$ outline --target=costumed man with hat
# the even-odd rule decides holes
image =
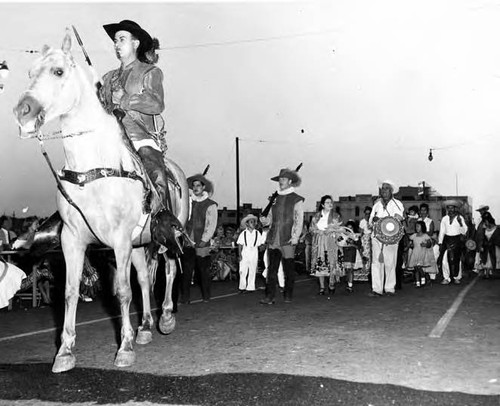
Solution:
[[[198,270],[200,284],[203,302],[208,302],[211,297],[211,287],[210,268],[211,264],[210,247],[210,242],[215,233],[217,225],[217,203],[210,198],[214,192],[213,184],[203,174],[197,174],[188,178],[187,182],[191,190],[190,201],[190,214],[186,226],[186,232],[195,245],[190,247],[185,247],[182,257],[181,303],[190,304],[190,287],[194,270]]]
[[[303,229],[304,211],[303,204],[304,198],[295,192],[295,187],[300,186],[301,180],[297,171],[286,168],[280,170],[280,174],[270,179],[279,183],[276,199],[267,217],[261,216],[260,220],[263,225],[270,226],[266,241],[268,245],[269,265],[266,281],[265,298],[260,301],[261,304],[275,304],[275,299],[278,269],[282,259],[285,277],[284,296],[284,302],[289,304],[292,300],[295,276],[295,249]]]
[[[371,297],[379,297],[383,295],[384,291],[387,295],[391,296],[395,294],[396,280],[396,271],[398,248],[398,244],[384,244],[376,238],[375,232],[372,235],[372,267],[371,272],[372,288]],[[373,229],[375,223],[383,218],[390,216],[402,221],[404,217],[404,207],[401,201],[392,197],[398,190],[394,182],[389,179],[379,183],[380,195],[381,197],[375,202],[368,221],[369,227]]]
[[[247,214],[241,221],[241,229],[244,229],[239,235],[237,241],[239,255],[240,259],[239,268],[239,289],[240,293],[247,292],[251,292],[256,290],[255,283],[258,261],[258,248],[265,243],[265,241],[260,231],[255,228],[257,224],[258,218],[252,214]]]
[[[459,201],[455,200],[447,200],[442,204],[446,207],[447,213],[441,220],[438,241],[440,249],[440,255],[438,261],[438,267],[440,263],[443,270],[443,279],[442,284],[449,284],[452,277],[455,284],[460,284],[460,264],[462,245],[462,236],[465,236],[467,232],[467,225],[463,216],[458,211],[461,205]],[[443,258],[446,251],[447,259],[450,275],[445,275],[444,270],[444,266],[442,266]]]
[[[120,67],[105,74],[103,78],[103,84],[99,91],[99,97],[103,106],[109,113],[113,113],[120,120],[126,134],[140,157],[148,176],[154,184],[162,205],[153,213],[152,226],[153,239],[164,246],[168,244],[172,247],[174,236],[172,225],[181,228],[180,224],[170,210],[171,206],[168,184],[168,173],[164,162],[162,149],[166,149],[164,137],[164,121],[160,114],[164,111],[163,72],[154,64],[159,60],[156,51],[159,47],[159,42],[135,22],[130,20],[124,20],[118,23],[103,25],[105,31],[114,42],[114,47],[117,57],[121,63]]]

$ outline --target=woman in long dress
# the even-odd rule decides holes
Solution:
[[[482,217],[484,230],[485,228],[483,243],[481,253],[481,262],[480,269],[483,269],[484,273],[484,278],[488,279],[493,276],[493,272],[496,268],[497,261],[498,249],[500,246],[500,228],[496,225],[495,220],[489,212],[487,212]]]
[[[325,292],[325,281],[328,276],[329,280],[329,287],[330,291],[334,291],[335,287],[335,282],[338,282],[343,275],[342,269],[338,265],[338,248],[335,231],[339,228],[342,222],[339,214],[333,211],[333,200],[330,195],[326,195],[321,198],[318,212],[313,217],[311,221],[310,230],[312,237],[311,262],[311,275],[318,277],[320,287],[319,294],[324,296]]]

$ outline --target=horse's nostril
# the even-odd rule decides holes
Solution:
[[[28,103],[24,103],[22,107],[21,112],[22,116],[24,116],[30,113],[31,109],[30,105]]]

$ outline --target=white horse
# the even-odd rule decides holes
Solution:
[[[14,111],[20,130],[30,134],[40,135],[40,127],[45,122],[59,117],[65,155],[64,170],[72,172],[78,182],[83,179],[81,174],[97,174],[96,179],[82,186],[62,179],[62,187],[70,199],[65,198],[60,187],[57,196],[57,206],[63,221],[61,244],[66,263],[65,316],[60,348],[55,358],[52,371],[57,373],[75,368],[76,359],[73,353],[76,338],[75,321],[84,256],[88,245],[98,240],[114,250],[117,266],[114,286],[121,308],[122,322],[120,347],[115,358],[115,365],[121,367],[131,366],[135,360],[133,345],[134,333],[130,320],[129,308],[132,296],[130,281],[131,262],[136,269],[142,295],[143,310],[142,323],[139,327],[136,342],[140,344],[151,342],[153,321],[150,304],[150,282],[144,245],[151,242],[148,216],[144,212],[144,186],[140,178],[132,176],[122,176],[141,172],[141,167],[126,146],[119,123],[103,109],[96,95],[95,87],[87,78],[83,70],[75,62],[71,54],[71,37],[67,31],[61,49],[52,49],[45,46],[40,57],[29,72],[31,82],[28,89],[22,94]],[[176,185],[170,185],[170,189],[174,214],[183,226],[188,215],[188,188],[185,175],[178,165],[165,158],[166,166],[174,176]],[[175,324],[171,291],[176,271],[175,260],[169,259],[166,266],[166,289],[159,326],[161,332],[167,334],[174,330]]]

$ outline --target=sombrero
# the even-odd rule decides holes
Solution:
[[[187,182],[190,189],[191,188],[194,181],[198,181],[205,185],[205,191],[209,194],[207,195],[212,195],[214,191],[214,187],[212,182],[207,179],[203,174],[196,174],[192,176],[187,178]]]
[[[399,191],[399,187],[391,180],[387,179],[388,180],[379,181],[378,184],[378,188],[381,189],[383,184],[387,184],[391,186],[393,191],[393,194],[395,194]]]
[[[471,251],[475,251],[477,247],[476,242],[474,240],[470,239],[468,239],[465,243],[466,248]]]
[[[153,40],[150,34],[140,27],[140,25],[135,22],[131,20],[122,20],[121,22],[117,23],[103,25],[104,29],[112,40],[114,40],[116,32],[121,31],[126,31],[132,34],[140,41],[141,45],[140,44],[141,49],[146,51],[150,49],[153,45]]]
[[[274,181],[279,181],[279,178],[283,177],[291,180],[291,185],[295,187],[296,186],[300,186],[301,182],[301,179],[297,171],[287,168],[283,168],[282,170],[281,168],[279,175],[275,176],[270,179]]]
[[[253,219],[257,221],[258,221],[258,219],[255,215],[251,214],[247,214],[241,221],[241,228],[245,228],[246,227],[246,223],[250,220]]]
[[[460,208],[461,206],[461,202],[458,201],[453,199],[448,199],[450,200],[445,200],[443,203],[444,206],[453,206],[457,208]]]

